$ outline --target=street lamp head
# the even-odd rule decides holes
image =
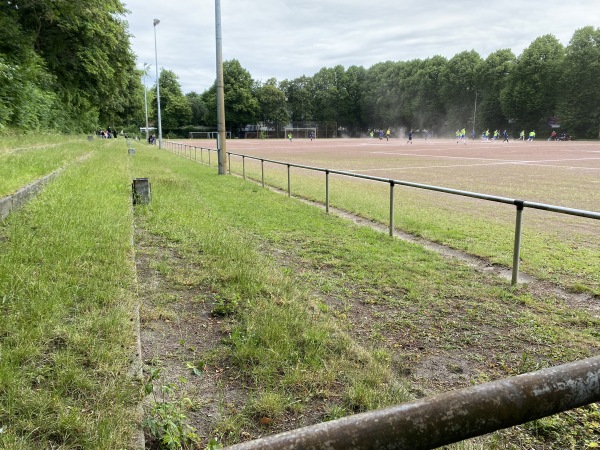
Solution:
[[[155,26],[159,24],[160,22],[160,20],[158,19],[154,19],[153,21],[153,25]]]

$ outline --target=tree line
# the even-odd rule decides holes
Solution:
[[[514,134],[523,129],[549,130],[549,123],[560,124],[560,129],[578,138],[599,138],[600,125],[600,29],[589,26],[575,31],[568,45],[564,46],[551,34],[536,38],[518,57],[509,49],[499,49],[483,59],[475,50],[461,52],[449,59],[438,55],[425,59],[380,62],[369,68],[359,66],[323,68],[313,75],[280,81],[275,78],[259,82],[236,60],[224,61],[225,104],[227,128],[235,134],[249,124],[273,124],[335,122],[340,132],[352,136],[377,128],[427,130],[440,136],[464,128],[468,130],[507,129]],[[144,71],[137,69],[129,37],[125,8],[120,0],[55,1],[49,0],[0,0],[0,129],[14,129],[22,131],[55,130],[62,132],[88,132],[99,127],[135,128],[144,126]],[[216,127],[216,85],[201,93],[183,93],[176,73],[163,67],[159,76],[163,130],[175,132],[196,127]],[[155,88],[146,89],[151,121],[156,121]]]

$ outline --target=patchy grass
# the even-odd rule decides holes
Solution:
[[[395,228],[485,258],[496,264],[511,268],[514,236],[515,210],[513,206],[498,204],[400,186],[395,187]],[[600,296],[600,244],[597,221],[527,209],[524,214],[521,270],[538,278],[555,282],[573,291],[580,291],[583,285],[591,295]],[[330,205],[369,219],[385,224],[389,224],[389,188],[388,184],[330,175]],[[292,167],[291,178],[292,194],[325,204],[325,174]],[[265,162],[265,184],[287,191],[288,187],[287,167]],[[247,160],[245,164],[246,177],[261,183],[262,178],[260,162]],[[232,173],[242,174],[243,168],[239,157],[231,160]],[[462,189],[477,190],[474,186],[461,186]],[[481,192],[490,192],[483,186],[479,186]],[[522,192],[529,197],[532,192]],[[562,200],[566,202],[572,199],[568,197]]]
[[[184,391],[196,405],[206,402],[201,413],[189,415],[203,443],[216,436],[226,444],[395,403],[399,401],[517,374],[589,356],[598,351],[598,318],[588,312],[574,309],[550,292],[540,292],[526,285],[511,289],[506,281],[474,272],[470,268],[404,242],[352,224],[239,179],[215,175],[215,171],[160,151],[135,158],[135,171],[153,181],[153,204],[138,211],[138,258],[146,261],[138,266],[147,312],[159,306],[177,312],[171,322],[144,315],[144,344],[151,360],[159,358],[168,382],[169,372],[178,376],[187,373]],[[517,448],[526,441],[536,448],[558,448],[576,436],[593,441],[596,436],[587,425],[571,431],[569,418],[561,414],[555,418],[563,435],[542,435],[525,426],[497,433],[461,448]],[[189,361],[202,361],[201,377],[189,377]],[[593,423],[586,408],[569,412],[583,423]],[[159,300],[171,292],[178,300],[167,305]],[[192,343],[193,350],[183,348],[174,341]],[[196,400],[193,392],[203,392]]]

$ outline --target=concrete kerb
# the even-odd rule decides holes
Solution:
[[[46,184],[58,176],[63,169],[59,169],[49,174],[22,188],[13,194],[2,198],[0,198],[0,220],[4,220],[11,212],[24,206],[29,200],[40,192],[44,186]]]

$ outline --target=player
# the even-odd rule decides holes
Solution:
[[[412,129],[409,131],[407,145],[408,143],[412,144],[413,133]]]
[[[386,132],[386,139],[388,142],[391,135],[391,130],[389,127]]]
[[[525,141],[525,134],[524,130],[522,130],[519,135],[519,140]]]
[[[533,141],[533,138],[534,140],[536,134],[534,129],[533,131],[532,129],[532,131],[530,131],[528,141],[529,142]]]

